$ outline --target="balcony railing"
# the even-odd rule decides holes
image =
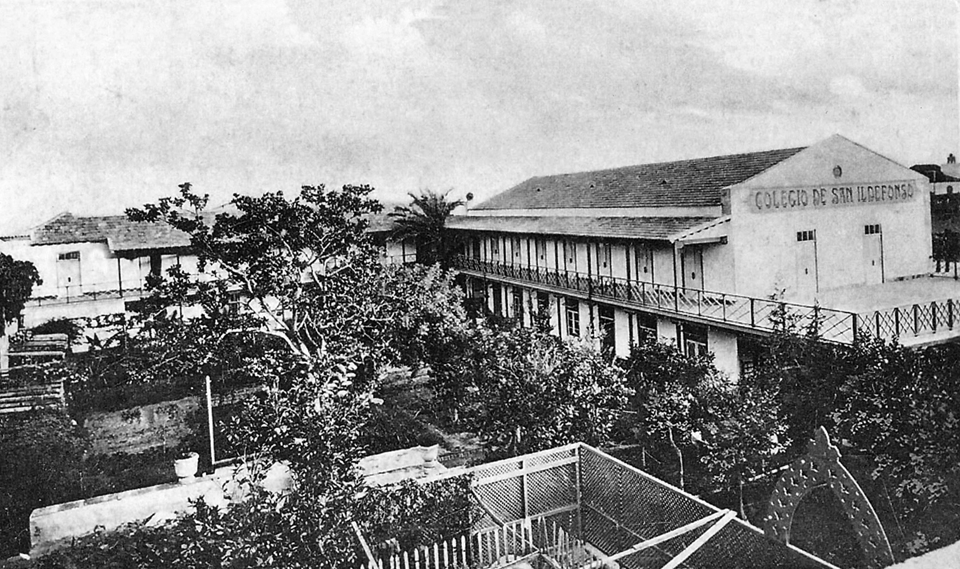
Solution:
[[[97,283],[57,287],[55,294],[39,295],[33,296],[24,304],[28,307],[35,307],[97,301],[111,299],[137,299],[144,295],[144,289],[138,285],[125,286],[121,289],[115,281],[106,283]]]
[[[859,332],[861,338],[871,337],[889,340],[895,338],[902,341],[925,334],[935,334],[954,330],[958,320],[960,307],[960,300],[948,299],[906,305],[859,314]]]
[[[851,345],[858,336],[858,317],[855,313],[765,299],[679,287],[671,285],[635,281],[616,277],[608,277],[493,262],[459,256],[453,261],[456,268],[486,276],[496,276],[527,283],[572,291],[592,299],[607,300],[628,306],[693,317],[701,320],[765,331],[774,331],[780,316],[791,316],[805,330],[815,323],[823,340]]]

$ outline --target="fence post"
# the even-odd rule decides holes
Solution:
[[[953,328],[953,299],[948,299],[947,303],[948,311],[948,315],[947,324],[949,329]]]
[[[216,460],[215,455],[214,429],[211,380],[210,375],[205,375],[205,382],[206,399],[207,411],[209,443],[211,467],[211,471],[213,470]]]
[[[750,300],[750,319],[751,327],[756,327],[755,316],[755,299],[751,297]]]
[[[521,477],[522,503],[523,518],[527,518],[529,514],[528,499],[529,501],[528,490],[528,477],[525,472]],[[520,462],[520,469],[522,473],[526,467],[525,460],[521,459]]]
[[[931,301],[932,323],[932,330],[935,334],[937,330],[937,305],[936,301]]]
[[[900,337],[900,312],[899,307],[895,307],[894,312],[894,325],[895,337]]]
[[[852,330],[853,342],[857,344],[858,338],[858,326],[859,316],[855,313],[851,313],[852,323]]]
[[[577,505],[576,514],[576,529],[577,535],[583,535],[582,522],[582,469],[583,459],[582,446],[578,445],[576,448],[575,453],[577,460],[575,463],[575,469],[576,501]]]
[[[919,334],[919,329],[918,304],[913,304],[913,332],[915,336]]]

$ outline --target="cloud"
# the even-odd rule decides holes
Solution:
[[[368,2],[297,0],[203,0],[162,1],[17,3],[0,25],[0,123],[0,198],[35,188],[36,199],[0,209],[0,222],[48,208],[92,211],[137,204],[189,180],[223,200],[232,192],[298,188],[300,184],[366,182],[398,196],[423,185],[489,194],[536,174],[809,143],[836,131],[895,156],[926,157],[942,144],[956,144],[955,20],[948,0],[930,0],[908,6],[893,0],[773,3],[756,0],[686,0],[681,3],[573,0],[376,0]]]

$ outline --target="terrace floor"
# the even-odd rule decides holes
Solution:
[[[944,301],[949,298],[957,299],[960,305],[960,280],[937,276],[890,282],[873,285],[859,285],[833,289],[819,293],[818,300],[822,307],[862,314],[868,312],[936,301]]]

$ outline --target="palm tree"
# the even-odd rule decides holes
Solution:
[[[447,201],[447,195],[451,190],[441,193],[428,189],[421,189],[419,196],[409,192],[411,203],[407,206],[398,206],[388,215],[396,220],[397,227],[394,232],[395,237],[401,239],[413,237],[417,240],[417,257],[419,262],[431,265],[438,262],[446,267],[448,255],[454,245],[444,230],[446,219],[456,207],[463,205],[463,200]]]

